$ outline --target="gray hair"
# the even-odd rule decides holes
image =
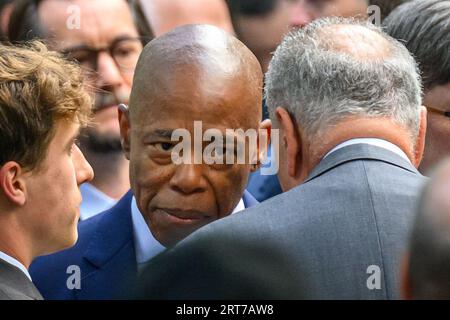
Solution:
[[[407,49],[401,44],[381,31],[381,29],[368,22],[334,17],[316,20],[302,29],[295,30],[288,34],[276,51],[266,76],[265,96],[272,120],[275,121],[274,112],[276,107],[281,106],[287,109],[310,138],[318,138],[329,125],[335,124],[349,116],[378,117],[388,117],[411,132],[411,138],[416,137],[419,129],[422,88],[417,65]],[[335,48],[334,44],[335,34],[323,28],[337,25],[348,25],[361,26],[375,33],[381,36],[387,43],[386,54],[375,51],[378,59],[365,59]],[[353,48],[357,48],[359,42],[350,40],[349,45]],[[372,47],[373,37],[365,38],[367,45]]]
[[[414,56],[419,64],[422,74],[425,90],[431,89],[435,86],[443,85],[450,82],[450,1],[446,0],[420,0],[409,2],[400,6],[390,14],[383,24],[385,32],[394,38],[403,42],[408,49]]]

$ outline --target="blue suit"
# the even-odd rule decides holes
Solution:
[[[30,273],[34,283],[45,299],[111,299],[123,297],[130,293],[130,289],[134,287],[134,282],[137,276],[137,267],[133,236],[133,228],[131,216],[131,203],[133,196],[130,190],[114,207],[106,211],[80,223],[78,228],[79,238],[75,246],[71,248],[58,253],[36,259],[30,267]],[[73,273],[67,272],[69,266],[78,266],[80,271],[80,289],[69,289],[66,282],[74,283],[69,279]],[[259,203],[245,190],[243,200],[246,208],[250,207]]]

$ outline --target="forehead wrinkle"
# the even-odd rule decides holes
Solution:
[[[65,47],[82,44],[86,44],[94,47],[109,44],[113,34],[108,30],[117,30],[115,19],[104,19],[102,16],[114,14],[121,16],[121,33],[133,36],[138,35],[131,13],[125,0],[108,1],[108,7],[104,8],[104,1],[94,0],[46,0],[39,5],[38,16],[45,33],[51,37],[53,42],[51,46],[59,50]],[[81,29],[74,29],[69,32],[60,32],[61,28],[66,28],[66,21],[70,14],[67,10],[69,6],[79,6],[81,15],[80,19],[81,25]],[[55,16],[53,13],[59,10],[63,10],[64,14]],[[58,24],[53,26],[50,24]]]

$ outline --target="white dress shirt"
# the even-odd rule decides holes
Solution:
[[[97,214],[113,207],[117,202],[115,199],[111,198],[99,190],[89,183],[85,183],[80,186],[80,190],[82,197],[82,202],[80,206],[80,220],[85,220],[94,216]]]
[[[131,211],[133,228],[134,238],[134,242],[136,257],[139,270],[139,266],[144,264],[157,255],[166,249],[166,248],[155,239],[148,226],[143,216],[137,206],[136,200],[133,195],[131,206]],[[238,204],[231,214],[244,210],[245,206],[242,197]]]
[[[9,264],[14,266],[21,270],[29,279],[31,281],[32,281],[31,277],[28,271],[25,267],[24,265],[14,258],[0,251],[0,259],[8,263]]]
[[[338,150],[347,146],[358,144],[366,144],[375,146],[383,148],[388,150],[398,155],[403,158],[411,164],[410,160],[404,152],[404,151],[394,144],[388,141],[382,139],[374,138],[356,138],[344,142],[338,145],[326,154],[324,158],[328,157],[332,153]]]

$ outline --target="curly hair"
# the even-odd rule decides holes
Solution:
[[[0,45],[0,166],[9,161],[15,161],[26,169],[33,170],[44,160],[50,142],[54,136],[57,121],[62,120],[79,122],[84,127],[90,120],[92,102],[90,96],[84,89],[83,77],[80,68],[74,63],[64,60],[60,54],[48,50],[42,42],[34,41],[22,46]]]

